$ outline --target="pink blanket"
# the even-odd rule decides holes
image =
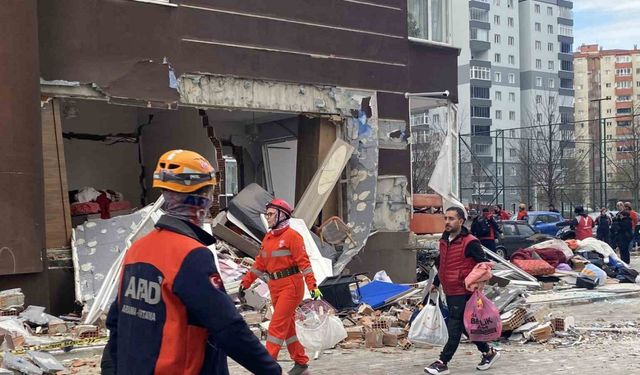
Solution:
[[[466,289],[472,292],[474,292],[482,287],[486,281],[490,280],[492,276],[492,269],[494,265],[492,262],[484,262],[476,265],[464,281]]]

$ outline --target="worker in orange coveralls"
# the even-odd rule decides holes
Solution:
[[[276,360],[281,347],[286,346],[295,365],[287,374],[294,375],[308,374],[308,359],[303,347],[296,337],[295,322],[295,311],[305,295],[304,283],[305,281],[313,299],[321,298],[322,294],[318,288],[304,244],[303,237],[289,226],[292,210],[291,206],[285,201],[281,199],[274,199],[267,205],[266,216],[270,230],[263,239],[260,251],[251,270],[246,274],[241,283],[239,294],[241,302],[244,298],[245,292],[257,278],[267,279],[274,311],[269,327],[266,348],[270,355]]]

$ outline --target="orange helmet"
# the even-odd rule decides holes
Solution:
[[[184,150],[171,150],[162,155],[159,160],[153,176],[153,188],[160,188],[182,193],[187,193],[194,192],[206,186],[213,186],[217,183],[214,169],[208,161],[202,156],[196,152]]]

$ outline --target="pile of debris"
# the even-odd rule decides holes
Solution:
[[[65,370],[65,367],[48,352],[61,350],[67,351],[73,348],[103,345],[106,341],[107,331],[97,326],[80,324],[80,318],[75,316],[65,316],[57,317],[46,313],[44,307],[36,306],[29,306],[24,309],[24,295],[19,288],[0,292],[0,355],[2,359],[0,373],[4,370],[14,370],[19,373],[32,374],[47,374]]]

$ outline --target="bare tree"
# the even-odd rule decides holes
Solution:
[[[538,95],[531,111],[525,114],[527,118],[521,131],[520,144],[518,155],[522,179],[521,192],[522,197],[533,197],[537,189],[538,198],[548,205],[556,205],[562,199],[561,195],[563,190],[571,191],[575,200],[583,201],[579,189],[568,189],[569,185],[574,185],[576,181],[582,181],[581,170],[573,152],[574,148],[569,146],[574,140],[573,130],[563,125],[557,104],[557,96],[547,91],[546,95]]]
[[[441,146],[444,140],[445,134],[436,130],[430,129],[421,134],[421,130],[414,130],[415,141],[413,151],[413,187],[414,193],[426,193],[430,191],[428,184],[435,167],[437,161]],[[422,134],[427,135],[424,139]]]

